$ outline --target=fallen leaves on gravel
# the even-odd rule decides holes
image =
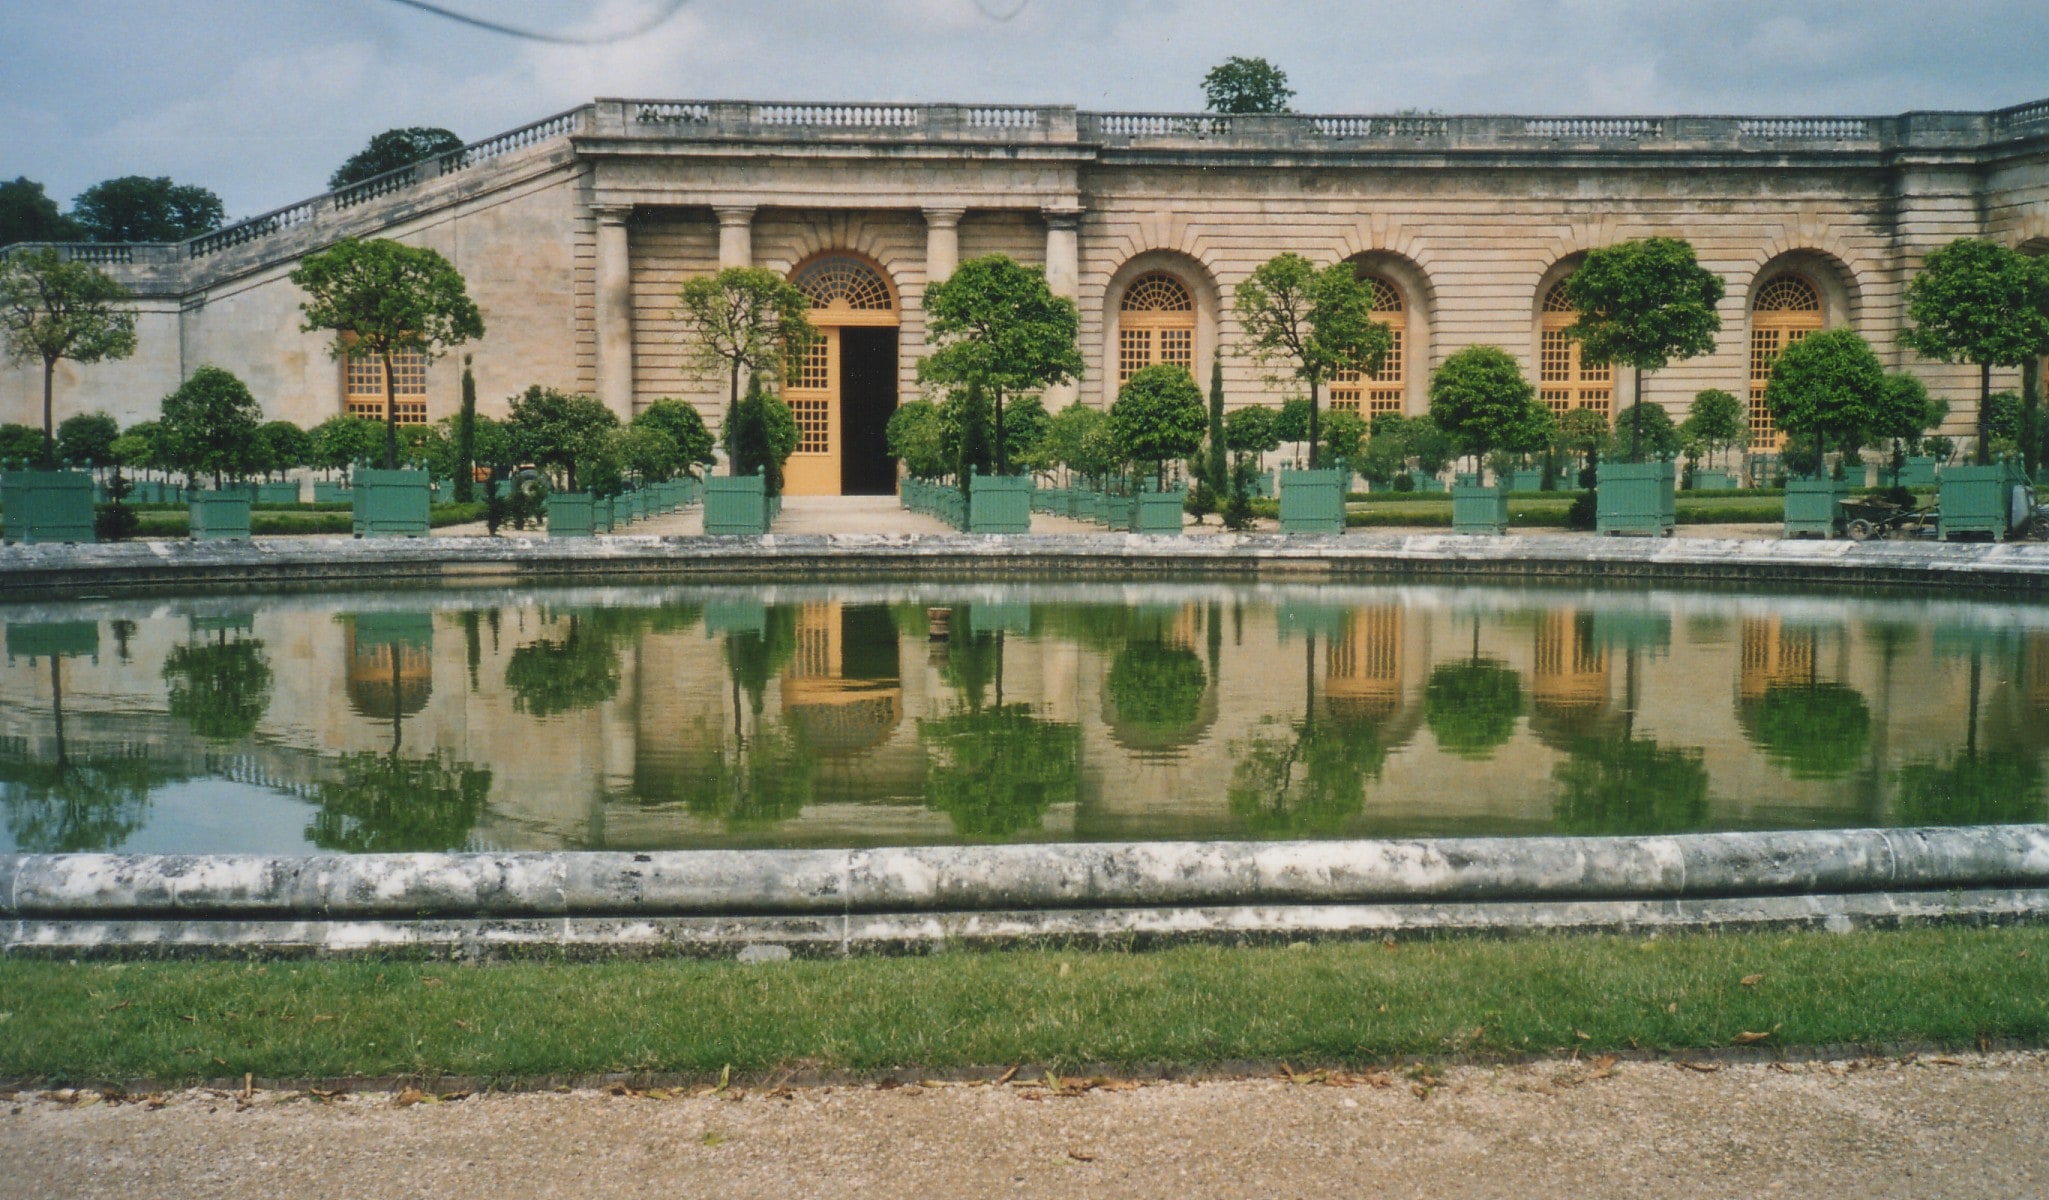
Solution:
[[[1740,1031],[1731,1039],[1733,1044],[1742,1045],[1751,1045],[1767,1040],[1772,1036],[1772,1031]]]
[[[1692,1061],[1694,1060],[1681,1060],[1674,1063],[1676,1067],[1701,1073],[1716,1073],[1722,1068],[1719,1063]]]

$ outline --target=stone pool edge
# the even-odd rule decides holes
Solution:
[[[1048,535],[770,535],[754,538],[621,536],[555,541],[540,537],[357,540],[343,537],[260,538],[244,542],[136,542],[101,545],[0,546],[0,599],[230,585],[312,585],[344,581],[394,581],[433,586],[606,576],[688,578],[985,575],[1068,575],[1119,578],[1197,574],[1219,577],[1348,578],[1457,577],[1480,579],[1608,578],[1653,581],[1969,587],[2028,593],[2049,593],[2049,544],[1461,536],[1448,534],[1306,536],[1269,534],[1222,534],[1200,537],[1098,534]]]
[[[1956,828],[1700,834],[1674,836],[1263,843],[1132,843],[816,851],[714,851],[332,856],[30,855],[0,857],[0,956],[111,957],[389,953],[488,958],[547,952],[573,956],[670,955],[754,959],[1051,944],[1145,947],[1178,943],[1377,938],[1381,936],[1730,929],[1848,929],[1936,923],[2008,924],[2049,920],[2049,824]]]

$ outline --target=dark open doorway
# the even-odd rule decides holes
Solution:
[[[895,328],[848,328],[840,330],[840,428],[842,440],[841,491],[848,495],[891,495],[896,493],[896,463],[887,450],[886,425],[897,406],[898,360],[898,332]]]

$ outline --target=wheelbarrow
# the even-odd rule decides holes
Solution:
[[[1844,530],[1850,539],[1861,542],[1875,538],[1900,537],[1935,537],[1939,512],[1937,505],[1919,508],[1904,506],[1880,499],[1844,500],[1841,507],[1845,523]]]

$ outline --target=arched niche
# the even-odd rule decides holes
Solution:
[[[1129,326],[1134,332],[1148,325],[1155,334],[1164,326],[1181,326],[1170,310],[1155,306],[1172,301],[1172,285],[1180,285],[1193,309],[1191,345],[1187,354],[1192,375],[1200,382],[1206,381],[1208,364],[1218,345],[1219,293],[1209,270],[1193,257],[1174,251],[1149,251],[1131,257],[1111,277],[1103,299],[1105,405],[1114,401],[1123,373],[1128,301],[1137,306],[1128,311]],[[1158,353],[1163,339],[1151,338],[1151,361],[1162,361]]]

